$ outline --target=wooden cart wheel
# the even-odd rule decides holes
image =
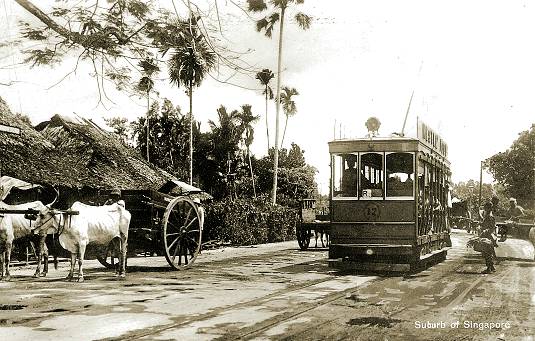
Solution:
[[[119,264],[119,260],[118,256],[120,251],[115,249],[114,247],[114,243],[112,240],[107,246],[105,252],[99,253],[96,257],[99,262],[104,266],[109,269],[115,269],[117,268]],[[128,262],[128,258],[126,258],[125,263],[125,269],[126,267]]]
[[[163,221],[163,237],[165,256],[170,266],[178,270],[186,269],[192,265],[200,251],[202,236],[202,230],[200,224],[200,215],[196,205],[192,200],[186,197],[177,197],[169,203],[164,214]]]
[[[307,228],[299,227],[296,232],[298,244],[301,250],[307,250],[309,246],[310,242],[311,229]]]

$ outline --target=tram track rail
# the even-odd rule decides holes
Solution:
[[[321,297],[310,301],[302,302],[288,310],[238,330],[217,330],[213,335],[216,340],[247,340],[264,336],[265,332],[271,329],[284,324],[291,325],[292,321],[312,311],[329,305],[338,300],[357,294],[365,287],[371,284],[381,286],[380,282],[388,281],[391,277],[370,277],[370,279],[360,285],[343,290],[326,294]],[[311,280],[304,283],[296,284],[260,297],[236,304],[217,308],[207,313],[187,318],[179,322],[154,327],[141,331],[136,331],[111,340],[119,340],[125,338],[136,340],[154,337],[166,332],[186,327],[195,323],[216,318],[227,311],[266,305],[270,300],[287,298],[288,295],[326,282],[336,280],[336,276],[321,279]],[[440,265],[442,269],[434,268],[435,263],[429,267],[415,273],[406,273],[403,280],[409,280],[427,275],[426,271],[432,271],[432,282],[438,282],[443,281],[451,276],[468,276],[472,278],[464,280],[465,288],[448,299],[449,303],[441,308],[444,314],[461,305],[473,291],[485,281],[489,276],[478,275],[474,278],[475,273],[464,273],[463,268],[472,263],[465,261],[460,253],[451,258],[454,262]],[[389,320],[405,314],[410,305],[388,312],[384,310],[384,314]],[[503,268],[496,274],[492,275],[497,281],[501,281],[510,276],[512,268]],[[309,330],[310,325],[301,327],[294,326],[290,338],[306,334]],[[321,320],[322,325],[326,323],[334,325],[339,322],[338,318]]]
[[[123,340],[126,338],[129,340],[139,340],[145,337],[154,336],[163,332],[177,328],[183,327],[192,323],[209,319],[214,318],[228,310],[236,309],[261,305],[275,298],[284,296],[290,293],[309,288],[326,282],[333,281],[332,277],[310,280],[305,283],[295,284],[288,287],[254,299],[231,305],[217,308],[209,312],[191,317],[184,321],[149,328],[141,331],[137,331],[117,337],[105,339],[108,340]],[[315,308],[319,305],[325,305],[344,296],[348,292],[355,290],[355,287],[339,292],[328,294],[319,301],[304,304],[297,312],[293,311],[279,315],[250,327],[242,329],[238,336],[234,332],[216,339],[220,340],[230,340],[241,339],[249,334],[255,334],[281,322],[286,321]]]
[[[300,303],[299,306],[290,310],[236,331],[232,331],[216,338],[216,340],[247,340],[259,336],[266,331],[276,326],[293,320],[315,309],[326,306],[338,300],[359,292],[364,287],[372,283],[378,283],[387,280],[392,277],[380,277],[370,276],[370,279],[358,286],[358,288],[353,287],[340,291],[327,294],[319,299],[313,301]],[[137,340],[157,335],[177,328],[181,328],[196,322],[207,320],[218,316],[226,311],[242,308],[260,306],[270,301],[304,289],[310,288],[316,285],[335,280],[337,278],[330,277],[326,278],[307,281],[306,283],[297,284],[277,291],[264,296],[236,304],[218,308],[203,314],[188,318],[183,321],[150,328],[142,331],[133,332],[127,335],[123,335],[118,338],[112,338],[108,340],[120,340],[126,337],[133,340]],[[480,277],[469,285],[453,299],[449,306],[453,307],[463,301],[470,292],[480,284],[484,277]],[[436,274],[435,281],[439,281],[456,272],[465,265],[456,263],[449,266],[449,269]],[[403,307],[403,308],[387,314],[389,318],[397,317],[409,307]],[[419,274],[408,274],[408,280],[412,276]]]
[[[277,316],[273,318],[245,329],[241,329],[239,333],[234,333],[222,336],[216,339],[221,341],[232,340],[248,340],[259,336],[264,332],[278,325],[292,320],[312,310],[328,305],[339,299],[350,296],[357,293],[362,287],[357,288],[350,288],[338,293],[334,293],[323,298],[321,302],[311,303],[301,309]],[[463,302],[472,291],[480,285],[487,277],[481,276],[472,282],[461,292],[443,309],[449,311]],[[385,313],[388,319],[392,319],[398,317],[410,307],[406,306],[393,312]],[[499,275],[498,282],[510,276],[513,269],[509,268]],[[433,280],[437,282],[446,277],[451,276],[452,271],[444,271]],[[307,328],[295,330],[292,336],[296,336],[305,333],[310,329]],[[465,265],[456,264],[451,266],[453,273],[457,273],[457,271]],[[335,323],[337,319],[321,320],[323,328],[326,323]],[[373,283],[378,283],[378,281],[373,281]]]

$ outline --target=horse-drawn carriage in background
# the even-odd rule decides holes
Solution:
[[[450,214],[451,220],[451,226],[455,228],[461,229],[465,229],[469,233],[475,229],[478,221],[474,221],[472,218],[468,203],[467,201],[463,201],[454,197],[452,200],[452,206]]]
[[[318,238],[320,239],[322,247],[325,247],[329,245],[330,226],[330,217],[329,212],[325,210],[325,208],[318,212],[316,208],[316,199],[300,199],[300,215],[299,223],[296,227],[296,235],[299,246],[301,250],[307,250],[310,244],[311,237],[315,236],[315,247],[318,247]],[[325,236],[325,243],[324,244],[324,238]]]

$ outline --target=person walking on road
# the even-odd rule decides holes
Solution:
[[[483,219],[481,225],[481,232],[480,237],[484,245],[483,249],[482,254],[486,262],[487,268],[483,273],[488,273],[495,272],[494,261],[497,259],[495,251],[495,247],[497,247],[496,239],[494,233],[496,230],[496,224],[495,219],[492,213],[492,204],[488,202],[484,204],[483,213]]]

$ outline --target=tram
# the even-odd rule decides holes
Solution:
[[[335,140],[328,143],[331,159],[330,227],[329,266],[342,269],[381,271],[409,271],[420,268],[428,263],[444,260],[450,243],[448,216],[451,199],[449,190],[451,181],[450,163],[447,159],[448,147],[444,140],[424,123],[418,119],[417,138],[395,136],[386,138],[374,137]]]

